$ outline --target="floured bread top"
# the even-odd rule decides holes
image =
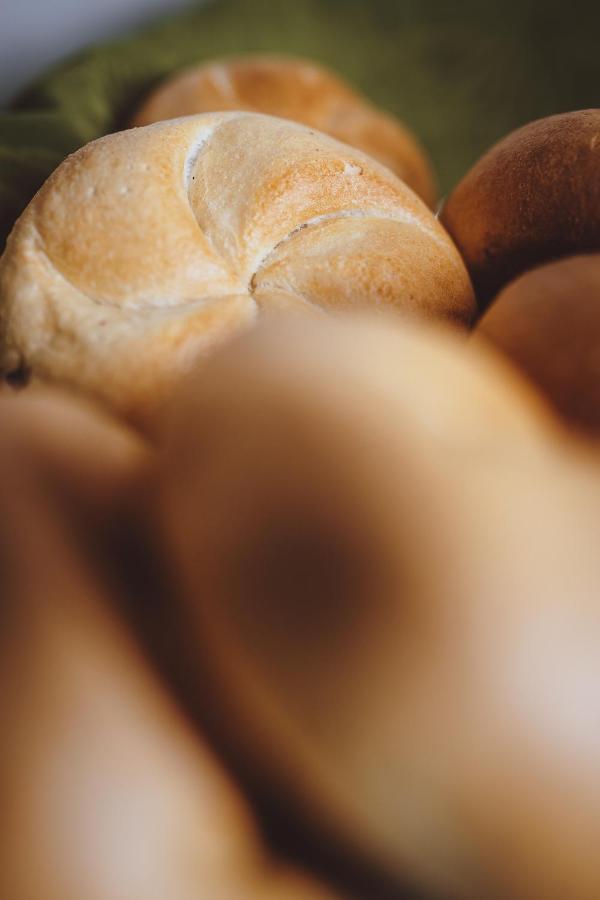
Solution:
[[[232,334],[251,325],[260,310],[289,309],[313,312],[364,307],[395,308],[427,317],[469,322],[475,310],[470,278],[452,241],[424,204],[388,170],[360,152],[296,123],[248,113],[222,113],[194,116],[110,135],[90,144],[68,158],[45,183],[14,228],[0,265],[0,372],[9,379],[31,377],[76,387],[140,423],[149,423],[181,374],[197,359]]]
[[[248,110],[293,120],[317,129],[366,152],[390,168],[433,208],[437,195],[434,175],[425,153],[415,136],[395,117],[374,106],[337,75],[311,60],[277,55],[251,55],[239,57],[212,60],[175,74],[151,93],[136,114],[132,124],[145,125],[178,116],[226,110]]]

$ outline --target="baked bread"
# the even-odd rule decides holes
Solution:
[[[0,409],[0,585],[0,792],[3,798],[0,825],[0,896],[14,900],[185,900],[198,896],[223,900],[334,900],[327,888],[277,862],[266,851],[246,800],[204,739],[189,726],[146,656],[114,611],[115,598],[105,593],[106,573],[97,572],[77,546],[64,495],[49,418],[55,412],[67,427],[69,401],[46,399],[46,410],[28,399]],[[123,440],[91,426],[97,445],[96,469],[123,471]],[[75,445],[64,449],[79,470],[92,469],[84,437],[75,434]],[[62,437],[67,444],[74,436],[68,430]],[[84,417],[75,403],[73,417]]]
[[[115,514],[115,510],[130,492],[136,492],[151,467],[151,449],[141,438],[139,433],[100,411],[91,404],[77,400],[63,392],[41,386],[33,386],[25,392],[0,392],[0,425],[6,453],[12,453],[22,464],[42,473],[44,481],[52,485],[52,489],[64,507],[77,512],[80,524],[84,520],[95,528]],[[94,530],[93,539],[98,536]]]
[[[209,750],[184,721],[111,608],[113,598],[104,595],[101,579],[76,550],[67,519],[53,500],[58,493],[43,469],[41,451],[36,465],[24,462],[13,452],[19,424],[5,422],[0,437],[2,519],[0,573],[2,581],[1,715],[0,782],[3,799],[0,859],[0,895],[17,899],[38,897],[53,900],[136,898],[188,898],[208,884],[217,897],[223,870],[243,865],[250,854],[254,827],[244,803]]]
[[[479,302],[484,308],[503,286],[525,271],[545,262],[567,255],[600,251],[600,108],[551,116],[529,124],[510,134],[489,150],[470,170],[451,194],[442,212],[442,220],[459,247],[473,280]]]
[[[600,894],[600,871],[594,842],[586,839],[600,829],[600,798],[597,791],[598,732],[596,726],[599,627],[597,602],[600,475],[597,462],[572,445],[538,395],[498,355],[414,323],[304,321],[286,329],[258,329],[221,351],[181,394],[162,457],[162,518],[182,596],[168,606],[180,625],[179,653],[198,679],[189,692],[240,771],[305,824],[322,852],[335,845],[353,860],[370,860],[394,880],[399,897],[408,881],[419,895],[551,900],[560,895],[589,900]],[[590,696],[591,705],[573,727],[578,698]]]
[[[361,153],[295,123],[247,113],[226,113],[186,118],[108,136],[83,148],[64,162],[44,185],[15,226],[0,264],[0,371],[7,379],[25,381],[28,375],[84,391],[139,424],[149,425],[174,384],[191,363],[237,331],[251,326],[260,311],[295,310],[302,313],[367,306],[468,323],[475,311],[471,284],[458,252],[439,223],[419,199],[389,171]]]
[[[490,341],[526,373],[565,419],[575,426],[591,434],[600,434],[600,254],[572,257],[542,266],[523,275],[503,290],[480,321],[474,335]]]
[[[399,120],[375,107],[334,73],[310,60],[281,56],[258,55],[209,61],[173,76],[151,93],[134,116],[133,125],[145,125],[183,115],[230,110],[247,110],[293,120],[328,134],[367,153],[391,169],[431,207],[435,205],[437,196],[433,172],[422,148],[416,139]]]

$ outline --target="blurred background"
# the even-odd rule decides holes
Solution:
[[[175,11],[190,4],[184,0],[84,0],[0,0],[1,21],[0,26],[0,105],[9,102],[12,96],[31,79],[41,74],[46,67],[84,46],[119,34],[122,29],[133,28],[147,22],[149,17],[161,12]]]
[[[492,0],[250,0],[52,0],[0,0],[0,101],[8,110],[0,119],[0,229],[0,238],[23,204],[62,157],[82,143],[124,125],[134,104],[164,76],[199,59],[248,51],[282,51],[307,55],[333,66],[384,107],[398,114],[416,131],[432,157],[443,193],[447,193],[485,148],[521,123],[556,112],[600,105],[600,3],[583,0]]]

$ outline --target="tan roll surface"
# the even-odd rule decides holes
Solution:
[[[243,770],[322,837],[358,858],[369,858],[403,882],[407,878],[441,896],[552,900],[564,891],[578,900],[593,900],[600,888],[600,869],[591,837],[600,826],[600,798],[595,774],[600,746],[597,694],[600,627],[597,607],[599,464],[570,443],[536,395],[493,355],[415,325],[359,323],[306,323],[298,330],[253,333],[215,358],[182,399],[163,461],[164,526],[182,589],[182,644],[201,684],[212,684],[213,728]],[[578,714],[582,696],[592,704]]]
[[[133,125],[145,125],[183,115],[230,110],[248,110],[293,120],[326,133],[367,153],[391,169],[404,181],[432,208],[436,203],[436,188],[431,167],[418,141],[399,120],[374,106],[333,73],[309,60],[277,56],[247,56],[249,57],[213,60],[173,76],[151,93],[134,117]]]
[[[150,423],[182,373],[226,338],[252,325],[260,312],[284,308],[302,311],[352,307],[392,308],[403,312],[467,323],[474,315],[474,300],[468,275],[453,243],[423,203],[392,173],[358,151],[294,123],[248,113],[223,113],[182,119],[112,135],[88,145],[65,161],[46,183],[16,225],[0,264],[0,371],[11,379],[25,373],[85,392],[139,423]]]
[[[306,875],[279,864],[266,853],[249,806],[205,740],[189,726],[143,652],[115,612],[115,598],[106,593],[104,577],[80,551],[70,529],[62,461],[69,456],[80,472],[95,470],[89,446],[75,440],[59,460],[48,419],[52,413],[83,415],[75,403],[39,396],[9,413],[0,403],[0,584],[0,791],[3,799],[0,826],[0,897],[16,900],[191,900],[202,896],[223,900],[333,900],[330,891]],[[125,441],[99,428],[92,433],[98,454]],[[118,452],[96,464],[122,481],[124,453]]]
[[[40,385],[34,385],[26,391],[0,393],[0,428],[7,453],[9,446],[20,464],[32,467],[51,489],[64,507],[80,508],[83,514],[96,524],[104,518],[112,516],[114,508],[134,486],[151,465],[151,450],[137,433],[111,417],[100,412],[91,404],[74,398],[63,392]]]
[[[572,257],[537,268],[517,279],[502,291],[478,324],[474,335],[490,341],[528,375],[567,421],[592,434],[600,434],[600,255]]]

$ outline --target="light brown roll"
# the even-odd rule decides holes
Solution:
[[[577,427],[597,436],[600,432],[600,255],[572,257],[540,267],[518,278],[502,291],[481,320],[475,332],[475,337],[489,340],[518,366],[537,386],[565,419]]]
[[[143,653],[111,608],[113,599],[103,589],[102,580],[68,538],[68,521],[48,482],[39,454],[38,467],[14,453],[19,425],[4,420],[0,429],[0,717],[0,896],[14,900],[178,900],[208,897],[218,900],[332,900],[332,894],[309,877],[280,865],[265,852],[254,818],[241,793],[206,742],[187,723]]]
[[[531,123],[510,134],[493,147],[474,165],[451,194],[442,212],[442,221],[458,245],[471,275],[479,302],[484,309],[502,287],[528,269],[560,257],[580,253],[600,251],[600,108],[551,116]]]
[[[1,895],[19,900],[74,900],[85,896],[93,900],[190,898],[203,882],[218,890],[222,867],[249,864],[253,828],[249,813],[208,749],[194,737],[143,660],[143,656],[113,616],[97,582],[65,541],[64,523],[36,486],[31,468],[20,467],[3,435],[0,439],[3,478],[0,488],[2,499],[2,678],[0,774],[3,803],[0,879]]]
[[[152,451],[136,432],[82,400],[76,399],[63,392],[36,384],[24,392],[5,391],[0,394],[0,426],[6,451],[10,450],[22,465],[32,467],[64,507],[69,507],[72,513],[77,508],[90,523],[98,523],[113,516],[115,509],[151,468]]]
[[[369,860],[395,879],[399,897],[407,880],[428,896],[523,900],[594,899],[600,891],[600,871],[594,839],[600,827],[598,695],[600,618],[597,602],[600,474],[597,463],[570,444],[538,396],[499,357],[421,325],[359,321],[305,323],[287,331],[257,330],[220,353],[182,395],[163,455],[163,521],[182,591],[179,609],[182,656],[197,673],[196,704],[212,710],[212,728],[242,772],[295,814],[323,846],[343,847],[349,858]]]
[[[246,113],[225,113],[186,118],[112,135],[90,144],[66,160],[46,183],[16,225],[0,263],[0,372],[11,381],[32,378],[76,388],[140,424],[149,425],[179,378],[197,360],[233,334],[252,325],[261,311],[294,310],[307,313],[365,306],[467,324],[474,314],[474,296],[463,262],[447,234],[422,202],[389,171],[358,151],[292,122]]]
[[[332,72],[310,60],[281,56],[259,55],[212,60],[174,75],[152,92],[135,115],[132,125],[145,125],[183,115],[230,110],[244,110],[267,114],[296,121],[318,130],[359,149],[383,163],[404,181],[432,208],[436,203],[437,193],[431,165],[418,141],[399,120],[377,108]]]

